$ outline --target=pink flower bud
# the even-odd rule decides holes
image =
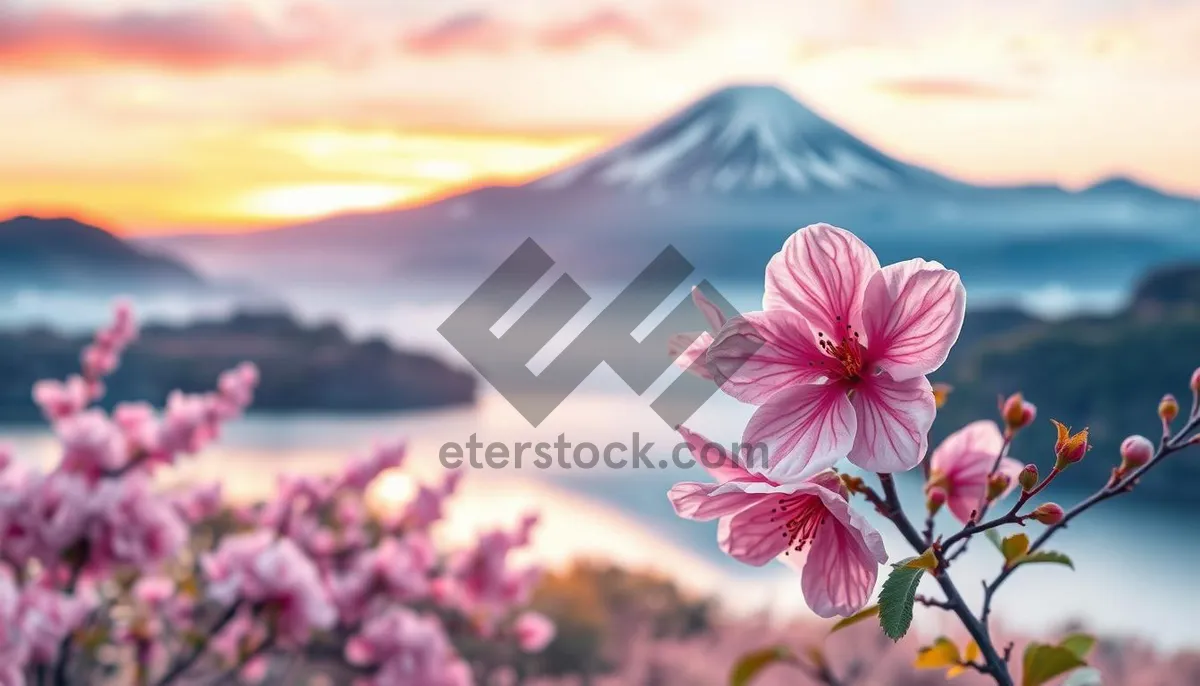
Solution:
[[[946,502],[948,497],[947,491],[938,485],[929,489],[927,493],[927,509],[930,514],[936,514]]]
[[[1063,508],[1055,503],[1046,503],[1037,507],[1031,514],[1032,518],[1043,524],[1050,525],[1054,525],[1060,523],[1063,519],[1065,515]]]
[[[1197,368],[1193,373],[1190,382],[1190,386],[1191,390],[1195,393],[1200,393],[1200,368]]]
[[[1027,492],[1032,490],[1036,486],[1039,481],[1040,476],[1036,465],[1027,463],[1018,476],[1018,481],[1023,491]]]
[[[1131,469],[1135,469],[1144,465],[1154,456],[1154,446],[1150,440],[1140,435],[1133,435],[1125,438],[1120,447],[1120,452],[1122,459],[1121,470],[1125,471]]]
[[[1179,410],[1179,406],[1175,397],[1171,394],[1165,394],[1159,404],[1158,412],[1163,421],[1168,423],[1173,421],[1177,417]]]
[[[1002,407],[1002,415],[1009,433],[1013,433],[1029,425],[1036,417],[1036,406],[1031,403],[1025,401],[1020,393],[1015,393],[1006,400]]]
[[[542,651],[554,638],[556,631],[553,621],[538,612],[527,611],[517,617],[514,628],[519,646],[523,651],[530,653],[537,653]]]

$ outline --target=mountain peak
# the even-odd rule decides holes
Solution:
[[[647,193],[656,200],[672,194],[702,193],[803,194],[832,191],[889,190],[946,182],[941,177],[890,158],[806,107],[789,93],[774,85],[732,85],[708,94],[647,131],[603,153],[570,166],[530,184],[546,191],[600,186]]]

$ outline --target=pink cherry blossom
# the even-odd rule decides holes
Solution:
[[[218,601],[227,604],[240,600],[255,605],[271,606],[277,621],[276,629],[283,641],[303,642],[312,629],[329,628],[336,620],[336,613],[315,564],[289,539],[273,539],[269,532],[261,531],[227,538],[216,552],[202,561],[203,567],[210,581],[209,593]]]
[[[10,571],[6,568],[0,568],[0,686],[22,686],[25,682],[23,672],[30,659],[31,647],[21,625],[21,600],[19,587],[15,584]]]
[[[929,487],[943,489],[946,494],[946,502],[952,514],[964,523],[970,519],[973,513],[981,513],[985,499],[989,473],[1004,445],[1004,438],[998,425],[993,421],[980,420],[967,425],[949,436],[935,449],[931,457]],[[1012,491],[1017,484],[1023,463],[1007,457],[1001,461],[997,472],[1010,478],[1009,485],[1000,497]]]
[[[500,610],[526,601],[541,572],[535,567],[515,568],[511,565],[510,552],[529,543],[529,530],[537,520],[525,517],[515,532],[496,530],[482,534],[474,548],[453,556],[449,565],[451,587],[441,589],[448,599],[458,604],[466,611],[479,613],[485,622]]]
[[[173,502],[177,510],[184,519],[191,523],[196,523],[213,517],[220,513],[223,506],[222,494],[223,487],[220,481],[204,486],[199,486],[188,489],[176,495]]]
[[[92,608],[93,604],[88,596],[82,594],[66,595],[37,584],[26,587],[21,599],[21,610],[20,627],[29,646],[31,661],[47,664],[56,658],[62,639],[78,627]]]
[[[63,382],[55,380],[40,380],[33,387],[33,398],[35,402],[41,409],[48,421],[54,422],[70,416],[83,410],[91,400],[91,396],[88,382],[83,378],[77,375],[72,375]]]
[[[54,427],[63,446],[63,454],[61,466],[63,470],[82,474],[94,479],[106,473],[114,472],[124,466],[129,458],[129,446],[121,427],[115,424],[101,410],[87,410],[62,419]]]
[[[518,616],[514,623],[514,631],[516,635],[518,645],[523,651],[531,653],[541,652],[554,638],[556,631],[553,621],[540,613],[528,611]]]
[[[739,400],[760,406],[745,429],[744,443],[767,446],[771,469],[781,478],[811,474],[831,466],[843,456],[867,471],[890,472],[911,469],[924,457],[936,404],[926,375],[940,367],[958,336],[964,316],[965,293],[957,273],[935,262],[914,259],[881,268],[873,251],[850,232],[821,223],[797,231],[767,265],[764,310],[733,318],[718,332],[708,354],[708,365],[722,389]]]
[[[343,485],[350,488],[361,489],[365,488],[384,471],[399,467],[403,462],[407,450],[403,443],[385,444],[377,446],[367,455],[351,460],[343,475]]]
[[[175,508],[167,501],[154,495],[148,478],[140,474],[135,474],[119,480],[105,480],[97,489],[92,499],[88,524],[91,564],[94,568],[103,569],[110,565],[131,565],[143,569],[153,568],[173,557],[186,543],[188,532],[187,526]]]
[[[708,350],[713,341],[713,335],[708,332],[677,333],[668,340],[668,353],[674,360],[675,365],[702,378],[709,379],[714,378],[705,363]],[[716,305],[707,299],[699,289],[694,287],[692,291],[692,299],[714,331],[719,331],[726,322],[726,317]]]
[[[351,664],[376,667],[375,673],[361,683],[376,686],[467,686],[473,682],[469,668],[455,654],[442,626],[435,617],[419,615],[403,607],[395,607],[367,622],[358,634],[350,638],[345,649],[347,659]]]
[[[875,585],[879,565],[888,560],[880,534],[849,505],[838,475],[828,470],[806,480],[780,483],[740,468],[732,456],[723,453],[722,467],[713,471],[718,483],[681,482],[667,494],[679,516],[700,521],[719,519],[718,540],[722,550],[736,559],[759,567],[781,555],[809,551],[802,563],[802,592],[811,609],[821,617],[853,614],[865,605]],[[703,451],[726,451],[698,434],[683,428],[679,430],[699,460]]]

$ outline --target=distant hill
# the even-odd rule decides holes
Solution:
[[[397,350],[382,340],[353,341],[335,324],[305,327],[285,313],[242,313],[229,318],[180,326],[148,325],[127,352],[118,371],[106,381],[108,392],[105,403],[143,399],[161,405],[173,388],[191,392],[212,390],[219,373],[246,359],[259,366],[262,376],[253,409],[257,411],[384,411],[417,409],[472,403],[477,383],[471,373],[451,368],[432,356]],[[80,349],[88,342],[84,338],[64,336],[40,327],[20,332],[0,332],[0,421],[33,421],[40,416],[31,398],[32,385],[41,378],[62,378],[78,370]]]
[[[1155,410],[1163,393],[1174,392],[1186,414],[1193,396],[1187,386],[1192,373],[1200,364],[1200,265],[1165,268],[1145,276],[1128,309],[1111,316],[1076,317],[1059,321],[1043,321],[1010,312],[968,314],[962,339],[934,380],[949,383],[956,388],[935,422],[932,446],[952,431],[977,418],[996,417],[997,398],[1019,390],[1038,407],[1038,420],[1019,437],[1012,453],[1019,459],[1036,462],[1045,470],[1052,466],[1055,431],[1049,421],[1052,417],[1074,428],[1090,427],[1094,448],[1085,460],[1064,475],[1065,482],[1083,489],[1101,486],[1119,460],[1118,447],[1125,436],[1138,432],[1156,441],[1161,429]],[[1186,453],[1165,463],[1140,486],[1159,503],[1195,506],[1195,489],[1200,486],[1200,460]]]
[[[1052,278],[1063,273],[1062,259],[1083,247],[1121,241],[1123,261],[1113,260],[1113,250],[1088,260],[1078,273],[1143,270],[1166,259],[1200,257],[1200,201],[1166,194],[1130,179],[1116,178],[1077,192],[1050,185],[987,187],[962,182],[886,154],[772,85],[726,87],[703,97],[628,139],[520,186],[478,188],[418,207],[343,215],[283,228],[244,235],[173,237],[153,241],[215,271],[237,275],[274,273],[293,278],[354,279],[456,274],[481,279],[530,236],[574,274],[627,279],[670,243],[707,274],[720,278],[761,278],[761,267],[795,228],[821,220],[851,228],[871,244],[886,263],[920,254],[956,266],[970,279],[974,270],[1011,272],[1034,258],[1029,269]]]
[[[126,242],[103,229],[68,218],[45,218],[19,216],[0,222],[0,291],[28,289],[51,290],[79,290],[120,292],[148,288],[196,289],[203,286],[202,280],[189,268],[177,260],[156,254]]]

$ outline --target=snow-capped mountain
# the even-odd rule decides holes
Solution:
[[[719,90],[617,147],[548,175],[530,185],[534,188],[553,190],[592,187],[613,187],[653,193],[747,193],[778,192],[804,194],[941,186],[952,182],[931,172],[903,164],[877,151],[814,112],[775,86],[737,86]]]
[[[871,241],[883,260],[903,259],[921,253],[1003,271],[1003,262],[1031,263],[1078,249],[1082,242],[1121,246],[1131,270],[1168,256],[1200,255],[1200,202],[1168,195],[1127,179],[1117,179],[1076,192],[1045,184],[1002,188],[970,185],[886,155],[804,106],[789,94],[773,86],[734,86],[711,93],[643,132],[598,153],[519,186],[480,188],[414,208],[345,215],[255,234],[179,237],[157,242],[161,247],[181,253],[216,275],[257,276],[270,272],[337,280],[395,276],[408,273],[485,275],[527,238],[534,238],[551,254],[574,265],[571,271],[627,278],[667,245],[675,245],[700,268],[731,277],[758,276],[769,257],[795,228],[820,220],[849,227]],[[1048,270],[1062,270],[1061,262],[1050,261]]]

